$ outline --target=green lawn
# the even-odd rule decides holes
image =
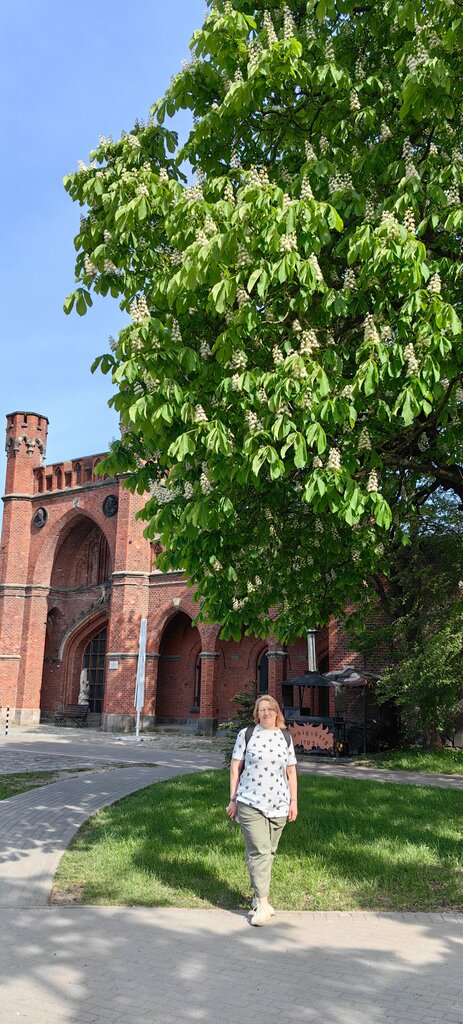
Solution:
[[[3,800],[36,787],[42,786],[55,781],[60,773],[56,771],[46,771],[42,772],[19,773],[0,775],[0,800]]]
[[[421,750],[394,750],[376,755],[363,755],[355,758],[354,763],[358,765],[405,770],[419,771],[431,773],[463,775],[463,751],[450,748],[445,748],[438,750],[427,751]]]
[[[463,829],[463,793],[447,790],[339,779],[315,778],[307,775],[300,777],[300,814],[297,822],[286,827],[273,872],[272,900],[279,909],[336,910],[367,909],[387,911],[463,909],[462,849]],[[55,880],[53,900],[103,904],[189,907],[248,907],[249,885],[244,864],[244,847],[239,827],[225,817],[228,788],[226,771],[202,773],[159,783],[102,810],[79,831],[63,859]]]

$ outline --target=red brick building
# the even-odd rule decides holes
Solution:
[[[134,518],[145,500],[124,489],[119,479],[102,478],[95,473],[101,454],[50,465],[44,464],[49,420],[35,413],[14,412],[7,417],[6,448],[7,462],[0,564],[0,702],[2,717],[8,707],[11,720],[27,725],[51,715],[59,705],[77,703],[81,670],[87,667],[90,681],[90,711],[106,730],[131,728],[134,720],[134,697],[140,620],[148,618],[144,726],[176,720],[193,729],[209,732],[232,712],[232,697],[253,680],[289,707],[295,702],[291,680],[303,673],[308,663],[305,637],[284,649],[272,638],[244,637],[240,643],[222,640],[219,626],[191,625],[198,608],[180,573],[163,574],[156,570],[156,551],[143,535],[143,525]],[[335,623],[317,634],[317,651],[320,669],[336,669],[353,660]],[[311,715],[334,714],[328,690],[311,693]]]

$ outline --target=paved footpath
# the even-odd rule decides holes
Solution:
[[[100,766],[130,761],[127,767],[87,773],[2,801],[0,810],[0,1023],[38,1024],[216,1024],[394,1024],[463,1024],[463,914],[279,913],[267,928],[252,929],[243,913],[214,910],[47,906],[47,898],[54,870],[75,829],[98,808],[154,781],[219,765],[222,757],[209,749],[159,749],[146,743],[136,746],[95,735],[85,738],[70,734],[12,737],[0,743],[0,773],[10,757],[18,765],[17,754],[23,752],[25,763],[53,760],[62,768],[79,760]],[[318,774],[333,774],[326,765],[310,766]],[[155,760],[158,767],[145,766]]]

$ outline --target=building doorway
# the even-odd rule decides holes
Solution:
[[[103,708],[105,673],[105,658],[106,650],[107,630],[106,626],[92,638],[85,648],[82,663],[82,668],[88,670],[89,688],[89,713],[101,715]]]

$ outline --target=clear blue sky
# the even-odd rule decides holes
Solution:
[[[0,441],[2,451],[6,413],[16,410],[35,411],[50,418],[47,463],[106,450],[117,429],[116,415],[106,407],[112,384],[99,373],[92,376],[89,368],[95,356],[107,350],[107,336],[116,334],[125,321],[114,299],[98,299],[85,318],[63,315],[62,304],[74,285],[74,236],[78,231],[79,211],[63,190],[62,177],[77,168],[77,159],[86,160],[99,135],[118,137],[122,129],[130,130],[136,118],[147,118],[150,104],[163,93],[188,53],[188,40],[204,18],[204,0],[92,0],[69,5],[59,0],[1,0],[0,35],[3,44],[0,65],[1,128],[0,191],[1,200],[0,281],[2,331],[0,373]],[[175,126],[184,134],[189,123],[185,120]],[[4,464],[0,471],[0,488],[3,492]]]

